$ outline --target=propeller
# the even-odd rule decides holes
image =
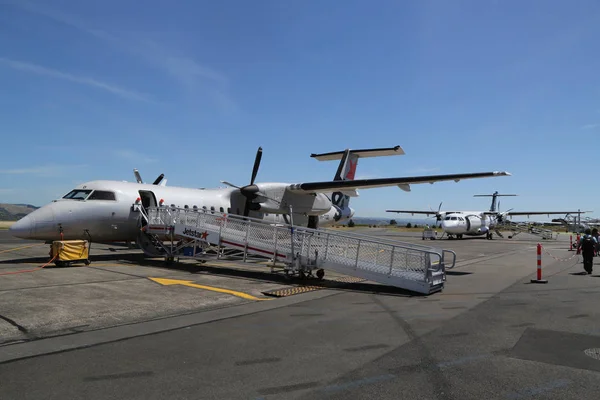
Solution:
[[[436,227],[437,227],[439,222],[442,220],[442,216],[440,213],[443,202],[440,202],[438,209],[435,215],[436,221]],[[429,207],[431,211],[434,211],[431,207],[430,205]]]
[[[500,202],[498,202],[497,214],[496,214],[498,222],[503,222],[504,220],[504,219],[511,210],[513,210],[513,208],[511,208],[504,212],[500,212]]]
[[[250,184],[242,187],[238,186],[226,181],[220,181],[222,183],[240,190],[240,192],[246,199],[243,216],[248,217],[249,213],[253,206],[252,200],[257,199],[259,191],[259,187],[254,184],[259,169],[262,156],[262,147],[259,147],[257,151],[253,168],[251,177]]]

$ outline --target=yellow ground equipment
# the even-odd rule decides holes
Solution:
[[[89,242],[85,240],[63,240],[61,241],[53,241],[51,248],[51,256],[54,260],[54,263],[58,266],[68,266],[77,262],[82,262],[88,265],[90,264],[89,257]]]

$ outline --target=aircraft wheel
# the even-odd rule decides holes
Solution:
[[[84,264],[87,266],[89,266],[91,262],[89,261],[91,260],[84,260]]]
[[[323,269],[319,269],[318,271],[317,269],[316,275],[319,280],[322,280],[325,274],[325,271]]]

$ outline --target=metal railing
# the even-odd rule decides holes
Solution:
[[[226,247],[236,246],[257,253],[264,252],[266,256],[285,263],[298,262],[303,265],[326,268],[328,264],[346,268],[351,275],[352,270],[372,273],[418,281],[429,281],[432,273],[443,271],[445,267],[445,254],[452,254],[451,266],[455,266],[455,252],[409,243],[404,243],[357,234],[340,233],[331,231],[292,226],[275,226],[259,219],[208,211],[166,207],[150,207],[148,211],[148,225],[165,228],[180,224],[197,232],[208,231],[219,234],[219,245]]]

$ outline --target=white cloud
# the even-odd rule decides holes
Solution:
[[[598,123],[594,123],[596,124],[588,124],[581,127],[581,129],[588,130],[593,129],[600,128],[600,124]]]
[[[86,167],[86,165],[42,165],[44,166],[27,167],[23,168],[19,168],[0,170],[0,174],[13,175],[28,175],[44,177],[59,177],[64,176],[67,172],[80,169]]]
[[[16,70],[33,73],[39,75],[65,80],[103,90],[124,98],[147,102],[151,101],[148,96],[131,91],[126,89],[89,78],[78,76],[30,63],[0,57],[0,65],[4,65]]]
[[[147,38],[135,38],[116,35],[100,29],[90,27],[90,23],[78,17],[48,8],[42,5],[20,0],[17,4],[13,1],[12,5],[30,13],[37,14],[79,30],[143,60],[150,65],[161,70],[188,90],[199,90],[212,99],[217,106],[226,112],[238,109],[227,90],[229,79],[221,73],[188,57],[174,54],[170,46],[161,45]],[[197,86],[201,83],[210,82],[217,85],[218,89],[215,94],[214,89],[209,89]]]
[[[124,149],[114,150],[113,154],[117,157],[133,163],[151,163],[156,162],[159,160],[146,154],[140,153],[135,151]]]

